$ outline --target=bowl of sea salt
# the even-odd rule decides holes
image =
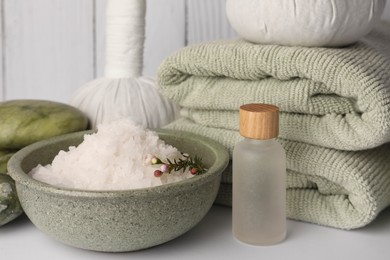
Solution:
[[[124,252],[144,249],[164,243],[180,236],[195,226],[207,213],[215,200],[219,187],[222,172],[228,164],[229,157],[225,148],[213,140],[186,132],[169,130],[150,131],[139,126],[128,120],[121,120],[99,127],[97,132],[81,132],[64,135],[35,143],[17,152],[9,161],[8,172],[15,181],[18,195],[24,211],[35,226],[44,233],[66,244],[83,249],[108,252]],[[173,171],[156,178],[154,174],[158,166],[151,163],[151,158],[158,158],[165,162],[168,158],[171,162],[182,159],[184,154],[200,157],[206,169],[205,174],[193,175],[187,170]]]

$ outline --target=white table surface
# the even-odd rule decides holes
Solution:
[[[304,259],[320,260],[324,259],[363,260],[390,260],[390,208],[381,213],[375,221],[366,227],[356,230],[346,231],[295,221],[288,220],[288,238],[282,243],[274,246],[262,247],[249,246],[238,241],[231,234],[231,207],[213,206],[211,210],[199,224],[187,233],[176,239],[159,246],[137,252],[117,253],[105,253],[82,250],[64,245],[52,239],[36,229],[26,216],[22,216],[16,220],[0,228],[0,259],[10,259],[17,260],[26,259],[55,260],[70,259],[74,260],[81,259],[92,259],[96,260],[103,259],[193,259],[240,259],[279,259],[283,260]]]

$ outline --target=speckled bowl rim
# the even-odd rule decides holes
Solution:
[[[161,195],[173,189],[177,192],[184,191],[198,187],[220,176],[229,163],[229,155],[227,150],[224,146],[209,138],[188,132],[184,131],[163,129],[154,129],[160,135],[169,135],[181,138],[189,139],[208,147],[215,153],[215,161],[205,174],[200,175],[187,179],[178,182],[151,187],[125,190],[85,190],[57,187],[34,179],[24,172],[19,163],[29,154],[35,150],[56,142],[60,142],[78,136],[93,133],[92,130],[76,132],[55,137],[34,143],[22,149],[14,154],[10,159],[8,163],[8,169],[9,175],[13,178],[15,182],[43,192],[53,193],[76,197],[97,197],[114,198],[112,197],[146,196]]]

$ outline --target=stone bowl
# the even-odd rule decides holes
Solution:
[[[227,151],[223,146],[210,139],[182,131],[158,130],[159,137],[167,143],[176,147],[182,152],[201,157],[208,170],[205,174],[178,182],[155,187],[120,191],[91,191],[60,188],[36,180],[25,174],[39,164],[45,165],[51,163],[56,154],[61,150],[67,150],[69,146],[75,146],[82,142],[85,131],[64,135],[35,143],[17,152],[10,160],[8,164],[9,175],[15,180],[17,192],[22,206],[26,214],[35,226],[44,233],[66,244],[79,248],[98,251],[111,252],[124,252],[144,249],[164,243],[183,234],[195,226],[204,217],[211,207],[217,195],[222,172],[228,164],[229,158]]]

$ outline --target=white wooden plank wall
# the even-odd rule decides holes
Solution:
[[[187,43],[190,44],[213,40],[224,39],[229,38],[236,37],[236,34],[231,27],[228,22],[225,11],[225,0],[187,0]]]
[[[382,20],[390,21],[390,1],[388,0],[387,1],[384,12],[382,18],[384,19]]]
[[[144,55],[144,74],[147,76],[155,77],[157,69],[162,60],[170,54],[179,49],[184,47],[185,41],[186,24],[185,19],[185,0],[148,0],[147,4],[146,37]]]
[[[103,76],[104,72],[105,52],[105,39],[104,41],[105,33],[105,16],[106,4],[106,0],[99,0],[94,2],[94,6],[95,10],[94,11],[95,15],[94,20],[94,40],[95,46],[94,44],[95,54],[95,62],[94,66],[95,72],[94,78],[98,77]]]
[[[75,90],[83,84],[94,78],[104,75],[104,58],[105,12],[106,0],[0,0],[0,100],[23,98],[45,99],[68,102]],[[148,0],[146,36],[144,59],[144,74],[148,76],[154,76],[158,66],[165,57],[188,44],[218,39],[237,37],[228,24],[225,13],[225,0]],[[383,18],[390,21],[390,5],[388,1]]]
[[[4,31],[3,48],[4,84],[3,88],[5,98],[10,99],[26,97],[38,99],[42,97],[55,100],[62,100],[67,93],[72,91],[87,79],[91,79],[94,73],[93,64],[93,40],[92,36],[93,28],[93,0],[66,0],[36,0],[32,1],[22,0],[3,0],[3,24]]]

